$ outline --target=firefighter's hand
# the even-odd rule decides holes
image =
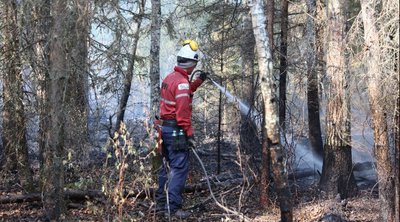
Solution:
[[[154,119],[156,120],[153,120],[153,128],[157,130],[157,129],[161,127],[162,123],[162,121],[158,119]]]
[[[188,136],[187,139],[187,143],[189,148],[193,148],[193,150],[196,146],[196,142],[193,136]]]
[[[204,81],[206,80],[208,75],[210,74],[207,72],[202,71],[199,76],[200,79]]]

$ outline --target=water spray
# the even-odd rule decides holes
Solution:
[[[207,77],[213,84],[215,86],[228,98],[228,102],[234,103],[239,105],[238,106],[240,111],[243,115],[249,115],[250,118],[254,120],[258,116],[259,116],[257,112],[253,110],[250,110],[249,106],[244,103],[236,96],[229,92],[226,88],[215,81],[214,81],[212,77],[208,76]],[[198,70],[193,73],[192,77],[192,79],[196,72],[203,72],[199,70]],[[218,77],[218,76],[214,74],[214,76]]]
[[[250,116],[252,119],[256,118],[257,114],[257,113],[252,110],[250,112],[250,110],[249,106],[244,103],[237,97],[232,94],[223,86],[219,84],[215,81],[213,79],[209,78],[212,83],[227,97],[229,102],[238,104],[240,112],[244,115],[246,115],[250,114]]]

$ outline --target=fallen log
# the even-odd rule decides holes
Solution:
[[[42,197],[43,197],[41,193],[28,193],[26,194],[22,194],[2,195],[0,198],[0,204],[19,203],[29,202],[42,201]],[[67,190],[63,192],[66,198],[67,199],[73,201],[80,201],[88,199],[98,199],[105,198],[105,196],[101,191],[93,190],[84,191],[76,190]]]
[[[79,202],[87,200],[103,200],[107,199],[106,195],[102,191],[98,190],[79,190],[67,189],[64,191],[65,199],[69,200],[72,202]],[[212,189],[227,189],[244,183],[243,178],[241,174],[227,174],[229,173],[216,176],[210,176],[209,178]],[[40,201],[42,201],[42,197],[41,193],[30,193],[26,194],[20,194],[4,195],[0,196],[0,204],[17,203]],[[139,198],[152,197],[156,188],[149,188],[146,190],[134,190],[136,191],[128,190],[124,190],[124,196],[128,198]],[[187,184],[183,192],[188,193],[201,192],[209,189],[205,179],[203,177],[198,184]],[[315,174],[315,172],[311,170],[302,170],[289,174],[289,178],[301,178],[311,176]],[[255,178],[248,178],[250,179],[249,183],[253,183]]]
[[[86,191],[78,190],[67,189],[64,191],[65,199],[69,200],[72,202],[79,202],[87,200],[104,200],[108,198],[102,191],[98,190],[84,190]],[[4,195],[0,196],[0,204],[20,203],[29,202],[42,201],[42,193],[28,193],[26,194],[20,194]],[[224,189],[242,184],[243,182],[243,178],[238,178],[234,175],[227,176],[226,174],[222,176],[209,178],[211,183],[212,189]],[[123,195],[127,198],[139,198],[152,197],[156,188],[149,188],[145,190],[125,190]],[[197,184],[189,184],[185,187],[184,192],[187,193],[200,192],[208,189],[208,186],[205,180],[204,180]]]
[[[2,195],[0,198],[0,204],[16,203],[31,202],[37,201],[41,200],[41,194],[39,193],[31,193],[27,194],[20,194],[6,195]]]

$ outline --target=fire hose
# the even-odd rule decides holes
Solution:
[[[203,162],[195,150],[195,147],[190,147],[190,148],[196,157],[200,164],[203,171],[205,175],[209,191],[212,198],[216,204],[218,206],[222,209],[229,213],[233,214],[237,216],[242,220],[244,221],[248,221],[248,219],[244,216],[242,215],[238,212],[232,210],[222,205],[216,198],[212,190],[207,172],[203,163]]]

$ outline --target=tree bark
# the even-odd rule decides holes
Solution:
[[[159,114],[160,86],[160,60],[159,62],[160,54],[161,20],[161,7],[160,0],[151,0],[152,8],[152,13],[151,36],[150,59],[150,80],[151,88],[150,93],[151,91],[150,116],[152,119],[154,116]]]
[[[68,71],[67,88],[71,89],[66,92],[65,116],[66,120],[65,131],[66,132],[65,143],[67,152],[71,153],[74,160],[85,160],[85,147],[88,141],[88,70],[88,58],[89,22],[89,1],[85,0],[73,0],[73,5],[69,11],[70,13],[67,27],[70,31],[66,42],[67,46],[66,50],[68,58]]]
[[[261,0],[252,0],[250,7],[250,11],[252,19],[252,26],[256,42],[257,56],[261,80],[261,89],[264,107],[264,123],[263,128],[265,133],[264,137],[270,146],[271,157],[274,180],[274,186],[279,198],[281,213],[281,221],[293,221],[292,207],[290,189],[289,191],[288,177],[286,169],[286,160],[280,140],[278,105],[279,100],[276,95],[276,90],[273,83],[273,68],[271,52],[268,39],[268,35],[265,28],[265,16],[264,14]]]
[[[37,135],[38,146],[39,150],[38,154],[41,170],[43,167],[43,153],[46,142],[46,136],[49,119],[48,99],[49,75],[49,35],[51,22],[50,15],[50,0],[39,0],[35,1],[26,1],[23,5],[23,11],[24,15],[23,20],[24,30],[22,41],[24,49],[23,55],[26,59],[26,61],[30,66],[33,78],[29,79],[31,86],[34,91],[36,104],[35,108],[36,114],[39,120],[39,125]]]
[[[280,61],[280,65],[279,69],[280,73],[279,78],[279,122],[282,132],[285,132],[286,126],[286,103],[287,97],[286,99],[287,83],[287,51],[288,29],[288,0],[281,0],[281,32],[280,53],[279,57]]]
[[[2,0],[3,6],[2,10],[4,14],[3,20],[5,26],[3,31],[4,38],[3,59],[5,60],[3,78],[3,100],[4,104],[3,117],[3,139],[5,164],[3,172],[17,170],[20,182],[25,191],[33,191],[33,180],[28,157],[28,150],[26,138],[26,122],[23,101],[23,88],[22,67],[20,51],[20,39],[21,29],[19,8],[18,1],[12,0]]]
[[[347,72],[346,64],[345,47],[346,42],[345,35],[347,17],[346,14],[347,0],[341,0],[339,1],[328,1],[328,30],[327,69],[328,88],[327,95],[327,117],[326,142],[324,152],[322,174],[320,182],[320,188],[330,197],[335,197],[338,193],[343,198],[347,198],[356,194],[357,189],[352,169],[352,159],[351,154],[349,113],[348,104],[349,102],[347,97],[345,76]]]
[[[49,70],[49,37],[51,22],[49,18],[50,16],[50,0],[41,0],[39,1],[35,1],[33,7],[33,19],[32,24],[34,32],[34,41],[32,45],[32,55],[29,60],[32,69],[36,76],[36,90],[37,110],[39,118],[38,140],[39,152],[39,158],[41,165],[41,169],[43,166],[43,152],[45,148],[46,140],[46,132],[48,131],[49,121],[48,110]]]
[[[128,63],[128,68],[126,72],[124,74],[124,83],[122,95],[119,104],[117,115],[115,131],[119,130],[121,122],[124,120],[124,115],[126,110],[127,104],[130,94],[132,81],[134,74],[134,68],[136,53],[140,35],[140,29],[142,21],[144,14],[145,0],[140,0],[139,3],[139,10],[135,25],[134,26],[134,33],[132,39],[131,47],[131,52],[130,57]]]
[[[315,38],[316,46],[315,44],[316,54],[316,68],[318,76],[321,79],[326,75],[326,63],[325,59],[326,45],[326,24],[327,20],[326,16],[326,6],[324,5],[325,1],[323,0],[316,0],[316,16],[314,21],[315,29]],[[319,87],[319,94],[320,98],[322,98],[321,94],[322,90],[320,86]],[[322,82],[321,80],[319,81]]]
[[[67,85],[68,73],[67,68],[66,39],[68,34],[65,29],[69,18],[68,15],[67,2],[63,0],[53,0],[51,6],[52,24],[50,30],[50,35],[49,78],[49,102],[48,106],[50,118],[49,119],[49,126],[46,133],[46,143],[43,155],[44,159],[44,163],[42,187],[42,192],[44,196],[43,206],[47,219],[59,221],[65,210],[64,193],[64,171],[63,162],[65,155],[65,93]]]
[[[378,32],[379,31],[375,24],[377,23],[374,1],[365,0],[361,0],[361,9],[364,28],[365,49],[364,62],[365,69],[368,79],[368,86],[369,100],[372,120],[374,133],[374,150],[377,166],[377,175],[379,183],[379,197],[381,206],[380,211],[381,220],[391,222],[395,221],[395,197],[393,194],[393,189],[395,191],[393,173],[394,173],[393,166],[390,155],[388,128],[386,117],[386,112],[383,97],[384,99],[383,89],[385,77],[382,77],[382,71],[380,67],[381,62],[380,58],[382,54],[380,48],[380,44]]]
[[[224,129],[223,127],[223,123],[225,119],[224,113],[223,94],[221,90],[219,93],[218,118],[218,123],[217,144],[217,174],[221,174],[221,146],[223,139],[223,133]],[[222,17],[221,38],[221,44],[219,49],[220,71],[220,77],[219,82],[220,80],[220,85],[223,86],[223,80],[222,76],[224,75],[224,54],[225,26],[225,5],[226,4],[222,5]]]
[[[264,0],[264,13],[266,16],[267,23],[266,26],[269,39],[269,43],[271,48],[271,54],[273,58],[275,48],[274,41],[274,21],[275,5],[275,1],[273,0]]]
[[[319,82],[317,68],[316,45],[316,38],[315,24],[314,20],[316,17],[316,0],[307,0],[307,14],[308,12],[306,28],[307,42],[307,70],[307,94],[308,116],[308,120],[309,138],[311,146],[313,152],[316,157],[322,159],[323,153],[323,146],[320,120],[319,103]]]
[[[400,221],[400,93],[398,90],[397,104],[396,108],[395,121],[395,127],[394,125],[395,131],[395,179],[396,177],[395,186],[395,221]]]
[[[151,0],[152,9],[151,20],[151,35],[150,58],[150,94],[150,121],[154,118],[159,115],[160,95],[160,56],[161,18],[161,5],[160,0]],[[160,167],[162,163],[162,155],[156,155],[152,157],[152,167],[154,178],[157,181],[157,171]],[[152,131],[151,138],[155,138],[154,131]]]
[[[15,41],[18,41],[18,32],[17,23],[15,2],[6,0],[1,0],[3,5],[2,10],[3,15],[2,20],[5,24],[2,34],[4,35],[4,41],[2,49],[2,57],[7,58],[8,62],[4,63],[2,95],[4,106],[2,114],[3,120],[2,126],[3,130],[2,137],[2,143],[4,144],[4,148],[2,158],[2,167],[3,173],[17,170],[16,160],[15,162],[16,156],[15,147],[12,146],[13,136],[14,131],[12,128],[14,124],[13,122],[12,114],[14,110],[12,98],[12,88],[11,84],[16,81],[10,78],[17,76],[15,74],[20,72],[20,68],[16,65],[20,63],[18,55],[18,48]]]

